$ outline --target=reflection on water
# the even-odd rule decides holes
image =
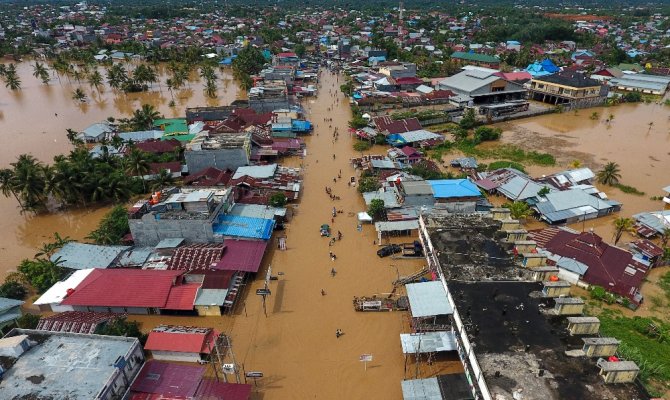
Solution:
[[[50,162],[54,156],[68,152],[72,149],[66,137],[66,128],[80,130],[93,123],[112,117],[127,117],[143,104],[151,104],[167,117],[184,117],[186,107],[225,105],[236,99],[240,94],[229,70],[217,71],[219,78],[218,98],[212,99],[205,96],[196,70],[192,72],[187,87],[174,93],[176,107],[169,107],[171,96],[165,83],[167,70],[159,65],[160,83],[155,83],[149,92],[125,94],[102,86],[99,92],[91,87],[83,80],[80,84],[63,76],[59,78],[54,75],[49,85],[44,85],[32,75],[32,63],[25,62],[17,64],[17,71],[22,83],[22,90],[14,92],[0,86],[0,168],[5,168],[21,154],[29,153],[43,161]],[[0,280],[5,272],[13,270],[22,258],[34,256],[36,247],[56,233],[82,240],[96,226],[106,209],[61,212],[56,214],[40,216],[20,215],[15,199],[0,197],[0,231],[4,232],[2,244],[0,244]],[[87,94],[87,101],[83,103],[72,99],[72,92],[79,87]],[[99,68],[100,72],[105,75],[104,68]]]

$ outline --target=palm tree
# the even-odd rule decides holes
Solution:
[[[614,220],[613,223],[615,228],[614,241],[614,245],[616,245],[620,239],[624,231],[629,232],[633,231],[634,222],[631,218],[627,218],[619,217]]]
[[[173,93],[174,85],[172,78],[168,78],[166,81],[167,88],[169,92],[171,95],[172,101],[174,101],[174,97]]]
[[[161,114],[151,105],[147,104],[143,104],[140,110],[135,110],[131,119],[132,124],[138,129],[152,129],[154,120],[161,118]]]
[[[507,203],[502,206],[510,210],[510,216],[514,219],[520,220],[528,217],[532,215],[533,211],[526,202],[519,201],[515,201],[512,203]]]
[[[148,174],[150,167],[143,152],[135,148],[133,148],[127,156],[125,161],[126,163],[126,173],[132,176],[136,176],[142,178],[143,188],[146,193],[146,183],[142,177]]]
[[[39,63],[37,60],[33,66],[33,76],[36,78],[40,78],[42,82],[42,83],[47,84],[49,83],[49,74],[48,69],[44,66],[46,65]]]
[[[11,164],[14,170],[11,186],[21,199],[21,201],[26,210],[34,211],[44,208],[46,199],[45,192],[46,187],[42,165],[31,155],[24,154],[19,156],[17,162]]]
[[[217,86],[214,80],[207,80],[207,82],[204,90],[207,96],[211,98],[215,98],[216,96]]]
[[[597,174],[597,179],[599,183],[603,184],[612,185],[616,185],[621,177],[619,165],[615,162],[608,162]]]
[[[14,188],[14,172],[10,169],[6,168],[1,170],[0,171],[0,190],[5,197],[9,197],[10,193],[14,196],[22,210],[24,210],[23,205]]]
[[[165,169],[161,169],[152,182],[151,185],[152,190],[160,190],[170,185],[174,184],[174,179],[170,172]]]
[[[101,73],[96,69],[89,75],[88,82],[91,87],[96,89],[99,94],[100,92],[100,88],[103,84],[103,77]]]
[[[77,88],[73,91],[72,96],[73,100],[79,101],[81,102],[85,102],[87,97],[85,92],[80,88]]]
[[[3,75],[5,82],[5,86],[11,90],[17,91],[21,89],[21,81],[17,74],[15,65],[12,63],[7,67]]]
[[[107,77],[108,83],[112,88],[117,89],[121,88],[122,86],[128,79],[127,71],[125,69],[122,64],[114,64],[107,72]]]

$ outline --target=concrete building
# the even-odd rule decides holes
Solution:
[[[203,133],[198,135],[187,145],[184,153],[185,159],[188,169],[191,173],[196,173],[210,167],[214,167],[221,170],[229,169],[234,170],[239,167],[249,165],[251,153],[251,133],[220,134],[215,136]]]
[[[144,349],[150,351],[153,359],[165,361],[192,362],[197,362],[201,361],[214,351],[219,334],[211,328],[204,328],[181,326],[160,325],[150,332]]]
[[[233,197],[230,189],[182,189],[180,191],[170,194],[162,201],[148,208],[142,213],[134,213],[129,219],[130,230],[135,244],[141,246],[156,246],[162,239],[175,238],[183,238],[188,242],[205,243],[218,241],[213,230],[213,225],[218,222],[218,217],[232,206]]]
[[[517,100],[525,98],[527,91],[521,84],[507,80],[499,76],[494,72],[483,70],[466,70],[444,79],[439,82],[437,86],[437,90],[449,90],[458,95],[460,99],[458,103],[467,104],[470,102],[477,104],[502,102],[510,100]]]
[[[608,92],[607,87],[600,82],[578,73],[559,73],[533,78],[530,88],[530,97],[531,99],[557,105],[566,105],[579,108],[596,106],[601,104],[605,101]]]
[[[0,340],[0,348],[4,341],[19,341],[21,348],[6,360],[14,365],[2,365],[6,370],[0,382],[0,392],[5,399],[58,399],[81,400],[108,400],[124,398],[127,394],[130,385],[144,364],[145,357],[138,339],[126,337],[108,336],[14,329],[4,339]]]

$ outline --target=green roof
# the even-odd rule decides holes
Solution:
[[[181,142],[188,142],[192,140],[196,135],[194,134],[167,134],[163,136],[162,135],[161,140],[166,140],[175,139]]]
[[[188,133],[188,127],[186,119],[180,118],[171,118],[167,119],[158,119],[154,121],[154,126],[159,127],[168,135],[173,134],[184,133]]]
[[[498,63],[501,61],[496,57],[490,56],[485,54],[475,53],[459,52],[455,52],[451,54],[451,58],[456,58],[470,61],[490,63]]]
[[[274,138],[296,138],[297,136],[298,135],[294,132],[290,131],[285,131],[287,132],[272,132],[271,135]]]

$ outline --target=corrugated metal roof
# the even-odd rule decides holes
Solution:
[[[405,380],[401,381],[403,397],[403,400],[443,400],[437,378],[433,377],[433,378],[409,380]]]
[[[55,252],[49,259],[54,262],[60,258],[63,267],[78,270],[90,268],[108,268],[120,254],[131,247],[125,246],[111,246],[97,245],[75,242],[71,242],[65,244],[62,248]]]
[[[418,220],[403,220],[399,221],[384,221],[375,223],[375,228],[377,232],[386,232],[399,231],[419,229],[419,224]]]
[[[403,354],[427,353],[457,350],[455,333],[449,331],[447,332],[431,332],[412,334],[400,334],[400,338],[403,351]]]
[[[183,238],[167,238],[162,240],[154,247],[157,249],[166,249],[175,248],[179,246],[183,243],[185,239]]]
[[[267,240],[271,237],[274,226],[274,221],[266,219],[244,217],[231,215],[224,215],[219,218],[219,223],[213,224],[214,233],[219,235],[226,236],[260,239]]]
[[[645,225],[655,230],[659,233],[662,233],[666,228],[670,228],[670,210],[663,210],[665,211],[647,212],[640,213],[633,215],[633,218]]]
[[[130,389],[134,392],[153,394],[160,394],[164,396],[181,396],[181,398],[190,398],[195,395],[197,389],[204,375],[206,367],[201,366],[185,365],[149,360],[141,370]]]
[[[398,202],[395,190],[390,189],[386,191],[381,191],[369,192],[363,193],[365,203],[369,206],[372,200],[379,199],[383,200],[386,208],[397,208],[402,206]]]
[[[258,272],[267,246],[267,241],[226,239],[224,242],[225,248],[223,257],[216,265],[216,270],[242,271],[249,272]]]
[[[193,305],[198,306],[223,306],[225,299],[227,295],[228,291],[227,289],[201,289],[198,294]]]
[[[482,196],[476,185],[467,179],[445,179],[441,180],[432,180],[426,181],[431,185],[433,192],[435,198],[447,198],[470,197],[477,197]]]
[[[65,280],[57,282],[50,288],[38,299],[34,303],[35,305],[58,304],[66,297],[68,289],[75,289],[81,282],[85,280],[88,275],[96,270],[92,268],[76,271]]]
[[[252,204],[235,204],[233,208],[228,212],[231,215],[241,216],[246,217],[268,219],[273,219],[276,217],[284,217],[286,214],[286,208],[271,207],[271,206]]]
[[[165,132],[158,130],[149,130],[145,131],[123,132],[118,134],[119,137],[124,140],[127,141],[131,140],[135,142],[141,141],[161,139]]]
[[[189,332],[188,329],[193,329],[188,327],[183,327],[185,332],[171,331],[151,331],[148,336],[144,349],[152,351],[168,351],[190,353],[210,353],[209,347],[207,341],[212,339],[215,332],[210,329],[206,332]]]
[[[252,389],[252,384],[243,384],[219,382],[213,380],[203,379],[199,386],[194,400],[212,400],[216,399],[235,400],[249,400]]]
[[[0,297],[0,313],[1,313],[10,309],[17,306],[24,304],[24,301],[12,299],[8,298]]]
[[[277,164],[271,164],[267,165],[245,166],[238,167],[233,176],[232,179],[238,179],[244,176],[248,176],[257,179],[269,178],[274,176],[275,172],[277,168]]]
[[[118,261],[119,265],[126,267],[129,266],[142,266],[146,261],[153,251],[153,248],[149,247],[136,247],[128,250],[122,254]]]
[[[420,317],[453,314],[453,307],[449,302],[445,290],[440,281],[427,282],[408,284],[406,286],[407,293],[409,300],[412,317]]]
[[[406,143],[410,143],[422,141],[426,140],[442,138],[444,136],[425,130],[417,130],[401,133],[399,135]]]
[[[74,292],[65,298],[61,303],[67,305],[113,307],[164,308],[176,277],[184,273],[181,271],[157,270],[115,269],[102,270],[95,268],[81,283],[74,288]]]
[[[497,190],[506,197],[511,200],[517,201],[518,200],[524,200],[532,197],[536,197],[538,193],[544,186],[541,185],[533,181],[532,179],[521,176],[514,176],[506,182],[499,186]],[[547,186],[552,190],[554,190],[551,187]]]
[[[192,283],[172,287],[165,304],[164,309],[171,310],[183,310],[185,311],[193,309],[195,300],[200,284],[198,283]]]

